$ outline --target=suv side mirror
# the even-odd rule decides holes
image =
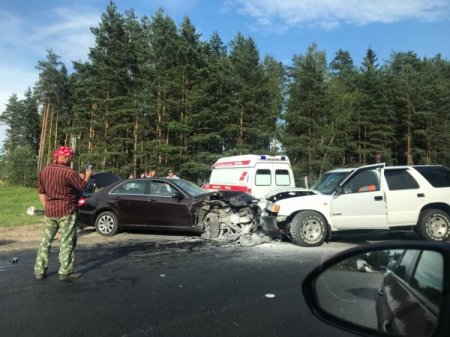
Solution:
[[[337,186],[336,188],[335,186],[334,193],[338,195],[343,194],[344,194],[344,190],[342,186]]]

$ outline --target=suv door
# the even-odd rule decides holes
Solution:
[[[390,226],[401,225],[415,225],[417,222],[419,214],[425,199],[425,194],[419,185],[419,184],[409,172],[411,171],[405,167],[403,168],[389,168],[384,170],[384,177],[387,185],[386,189],[389,190],[387,204],[388,222]]]
[[[339,186],[338,191],[333,193],[330,199],[331,216],[333,225],[338,229],[383,229],[388,228],[386,209],[386,202],[381,183],[381,174],[384,167],[384,163],[379,165],[372,165],[363,167],[356,170]]]

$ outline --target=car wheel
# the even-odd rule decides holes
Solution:
[[[450,220],[449,215],[445,212],[440,210],[434,209],[424,210],[421,216],[419,222],[416,226],[416,230],[418,234],[427,240],[434,241],[442,241],[447,240],[450,234]]]
[[[305,211],[297,214],[293,219],[290,224],[289,232],[294,242],[295,243],[301,246],[309,247],[322,245],[326,237],[327,229],[327,224],[325,218],[320,214],[314,211]]]
[[[220,227],[219,218],[217,214],[212,212],[209,213],[205,215],[203,223],[204,225],[204,230],[203,237],[210,239],[213,239],[218,237],[220,232]]]
[[[112,236],[117,233],[118,229],[118,223],[117,216],[113,213],[109,211],[108,211],[100,213],[96,219],[95,225],[97,232],[98,232],[102,235],[107,236]]]

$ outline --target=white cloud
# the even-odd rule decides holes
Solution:
[[[65,8],[59,7],[44,13],[39,13],[42,19],[38,21],[35,17],[31,17],[0,11],[0,30],[3,32],[0,37],[0,63],[5,64],[7,60],[14,63],[18,62],[26,57],[34,59],[36,64],[38,60],[45,59],[48,49],[52,49],[57,55],[60,55],[63,62],[68,63],[72,60],[87,59],[87,55],[90,47],[94,46],[94,37],[89,28],[98,25],[101,12],[87,8]]]
[[[364,25],[374,23],[392,23],[405,20],[433,21],[448,20],[450,13],[450,2],[446,0],[229,0],[227,5],[233,4],[242,15],[249,16],[256,20],[257,25],[274,30],[281,31],[298,26],[319,27],[328,30],[343,24],[349,24]]]
[[[94,47],[94,37],[89,28],[98,26],[101,14],[99,12],[88,9],[55,8],[52,15],[55,19],[51,24],[43,24],[33,27],[30,38],[34,44],[45,46],[45,50],[52,49],[56,54],[61,56],[67,62],[74,60],[86,60],[90,47]]]
[[[30,87],[32,88],[38,79],[38,71],[35,67],[39,61],[46,59],[48,49],[52,49],[70,69],[72,60],[87,60],[89,48],[94,46],[94,37],[89,28],[98,26],[102,12],[96,9],[76,7],[70,8],[59,7],[45,12],[33,12],[34,16],[30,16],[25,13],[13,13],[0,10],[0,61],[0,113],[4,111],[6,103],[12,94],[16,94],[21,100],[25,91]],[[0,148],[4,139],[5,127],[0,125]]]

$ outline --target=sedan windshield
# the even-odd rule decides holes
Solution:
[[[195,197],[199,195],[207,193],[207,191],[206,191],[199,186],[191,182],[185,180],[177,179],[172,179],[171,182],[172,182],[181,189],[185,192],[191,196]]]
[[[328,195],[332,193],[335,187],[337,187],[347,175],[351,173],[350,171],[345,171],[347,172],[330,172],[326,173],[317,180],[314,184],[311,189],[319,192],[323,194],[327,194]]]

